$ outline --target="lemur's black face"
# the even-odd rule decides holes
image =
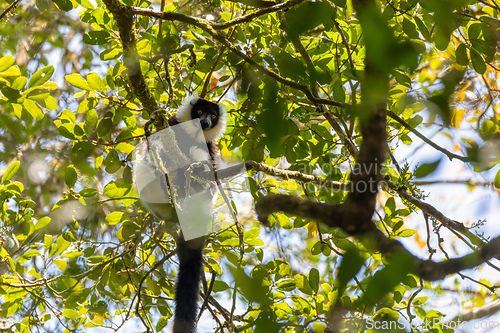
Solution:
[[[192,119],[199,118],[201,125],[203,131],[209,130],[217,125],[219,117],[219,108],[218,104],[205,100],[200,98],[192,107],[191,113]]]

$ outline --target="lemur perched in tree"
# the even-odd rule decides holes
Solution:
[[[223,135],[226,129],[227,114],[222,104],[211,102],[194,95],[186,98],[181,104],[176,114],[167,120],[170,126],[186,123],[186,127],[181,138],[176,138],[177,142],[185,147],[185,142],[191,140],[185,135],[194,135],[199,128],[191,124],[191,120],[199,119],[209,156],[205,156],[207,151],[194,145],[186,149],[190,155],[190,159],[197,161],[211,161],[214,170],[219,169],[219,153],[216,140]],[[182,235],[177,242],[177,253],[179,260],[179,269],[175,289],[175,309],[173,329],[173,333],[190,333],[195,332],[196,319],[198,311],[197,304],[199,293],[200,276],[203,265],[203,251],[205,244],[205,236],[185,241]],[[154,180],[143,180],[148,170],[154,169],[148,146],[146,146],[141,156],[134,166],[133,171],[134,184],[144,207],[158,218],[171,221],[177,218],[165,186]],[[156,200],[152,196],[162,196],[168,198],[165,200]],[[168,174],[164,176],[168,183]]]

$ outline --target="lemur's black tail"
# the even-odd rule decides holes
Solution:
[[[197,239],[185,242],[179,242],[177,248],[177,252],[179,260],[179,267],[175,290],[175,310],[173,330],[172,333],[190,333],[195,332],[195,323],[198,311],[198,302],[200,279],[203,263],[203,252],[204,240]]]

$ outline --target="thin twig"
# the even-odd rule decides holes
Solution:
[[[5,11],[0,14],[0,22],[10,11],[11,10],[20,2],[20,0],[16,0],[11,4],[9,5]]]
[[[388,110],[387,115],[398,122],[411,132],[421,139],[426,143],[435,149],[443,153],[444,154],[451,160],[454,158],[466,162],[469,160],[467,157],[458,155],[450,152],[436,144],[431,140],[426,137],[410,125],[408,123],[393,112]]]

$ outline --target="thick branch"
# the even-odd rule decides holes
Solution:
[[[305,183],[312,183],[326,188],[332,190],[353,191],[353,183],[348,182],[346,183],[326,180],[317,176],[306,174],[296,171],[292,171],[275,168],[265,164],[252,161],[247,162],[217,171],[217,177],[222,180],[234,177],[246,171],[253,170],[284,179],[293,179]],[[434,217],[436,220],[449,229],[461,234],[468,238],[476,247],[484,246],[486,243],[467,229],[464,224],[446,217],[443,213],[433,206],[423,201],[416,198],[393,182],[383,180],[382,182],[392,189],[397,191],[400,197],[404,199],[430,216]],[[208,178],[212,175],[207,172],[207,175],[201,175],[199,176]]]
[[[269,215],[275,212],[284,212],[296,216],[314,220],[318,222],[325,222],[326,220],[341,221],[340,214],[341,216],[340,205],[325,204],[311,201],[294,196],[280,195],[268,195],[257,201],[255,209],[261,222],[266,223]]]
[[[130,83],[132,85],[134,92],[148,114],[150,114],[159,108],[148,87],[140,68],[139,55],[136,48],[136,37],[133,16],[133,10],[129,7],[122,4],[117,0],[103,0],[107,8],[113,15],[117,23],[123,47],[123,61],[127,71]]]
[[[454,274],[464,270],[473,268],[482,264],[493,257],[500,255],[500,237],[496,238],[478,250],[462,257],[439,262],[419,259],[409,252],[399,241],[388,238],[372,223],[365,225],[366,231],[362,234],[348,226],[352,221],[352,217],[347,215],[345,208],[345,204],[341,205],[323,204],[300,198],[294,196],[280,195],[270,195],[259,199],[256,205],[256,211],[261,222],[267,222],[268,216],[274,212],[282,212],[305,218],[314,220],[325,224],[330,227],[340,228],[349,235],[355,236],[370,243],[386,257],[390,258],[399,255],[403,255],[409,259],[413,260],[413,266],[412,273],[421,278],[430,281],[441,280],[450,274]]]

